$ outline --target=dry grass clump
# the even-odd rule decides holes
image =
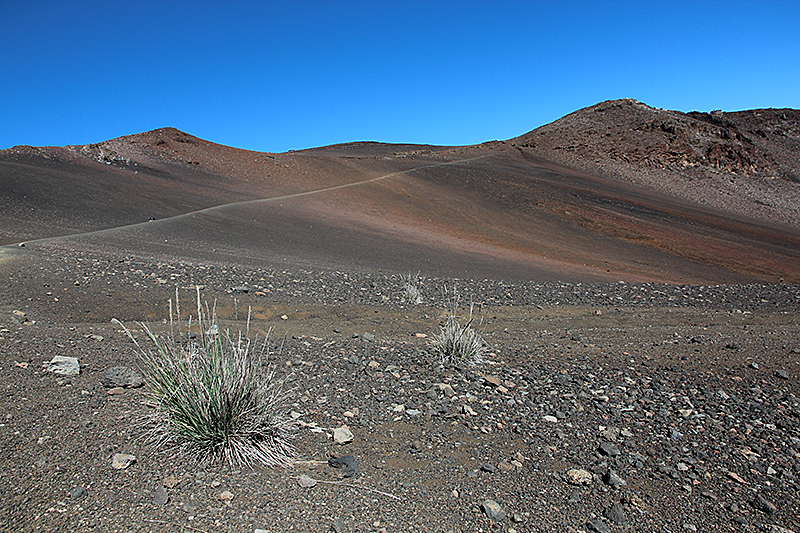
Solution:
[[[423,300],[421,291],[419,287],[421,280],[420,273],[413,274],[409,272],[409,275],[402,275],[401,299],[404,303],[413,304],[420,304]]]
[[[282,380],[276,379],[274,368],[265,364],[268,336],[261,342],[249,338],[249,315],[246,334],[231,335],[229,331],[221,331],[215,314],[203,310],[198,289],[197,294],[197,335],[191,335],[193,318],[189,319],[185,340],[181,342],[179,305],[176,293],[177,334],[170,304],[170,331],[168,335],[158,336],[145,324],[139,323],[151,346],[142,346],[126,327],[118,321],[137,347],[142,363],[152,411],[145,417],[147,436],[158,445],[180,450],[203,462],[225,461],[232,466],[290,466],[295,452],[291,444],[296,426],[289,418],[281,414],[285,398]]]
[[[482,355],[486,350],[486,344],[480,332],[472,327],[474,320],[474,303],[470,301],[468,314],[463,324],[458,317],[460,305],[460,295],[455,287],[449,292],[446,287],[443,291],[446,305],[446,315],[444,325],[440,325],[440,332],[433,335],[431,341],[432,350],[439,355],[443,364],[456,365],[467,364],[471,365],[481,363]]]

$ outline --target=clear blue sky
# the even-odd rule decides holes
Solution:
[[[277,152],[358,140],[459,145],[514,137],[578,109],[609,99],[634,98],[656,107],[686,111],[737,110],[764,107],[800,107],[800,3],[796,1],[545,1],[297,1],[0,0],[0,150],[17,144],[46,145],[86,144],[167,126],[219,143],[253,150]]]

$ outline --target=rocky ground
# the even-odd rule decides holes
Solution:
[[[423,279],[421,304],[403,304],[400,275],[260,269],[89,253],[54,244],[0,261],[7,284],[0,294],[0,457],[1,531],[442,531],[800,531],[800,499],[796,493],[800,467],[800,339],[800,287],[787,285],[689,286],[651,284],[516,284],[484,280]],[[109,319],[119,317],[135,330],[140,318],[161,329],[177,287],[185,309],[190,307],[196,285],[217,308],[223,327],[243,330],[249,308],[253,333],[272,331],[269,355],[291,392],[286,411],[297,417],[297,463],[293,469],[232,470],[224,465],[198,465],[188,457],[157,450],[140,438],[145,388],[115,387],[102,379],[111,366],[141,370],[132,342]],[[454,287],[477,304],[489,350],[481,366],[443,367],[428,345],[443,315],[442,287]],[[81,374],[66,377],[47,370],[54,356],[77,357]],[[349,478],[327,461],[352,456],[359,470]],[[353,441],[336,444],[333,430],[347,426]],[[113,465],[114,454],[135,455],[135,463]]]

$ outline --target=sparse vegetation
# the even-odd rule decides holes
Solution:
[[[446,287],[443,291],[446,309],[446,313],[444,325],[440,326],[440,332],[433,335],[431,342],[434,352],[440,356],[443,363],[452,365],[463,364],[476,364],[481,361],[481,357],[486,349],[486,344],[480,332],[472,327],[474,320],[474,302],[470,301],[468,314],[464,323],[460,321],[458,315],[460,307],[460,295],[455,287],[449,291]]]
[[[146,436],[158,446],[181,450],[204,462],[224,461],[232,466],[289,466],[295,451],[291,443],[295,427],[292,421],[280,413],[285,397],[281,380],[276,379],[274,369],[265,364],[265,356],[269,334],[262,340],[249,338],[249,315],[245,336],[240,332],[234,336],[220,328],[215,314],[203,309],[198,288],[197,295],[197,322],[193,329],[191,317],[182,343],[179,304],[176,291],[175,311],[178,318],[176,326],[170,301],[170,333],[163,336],[156,335],[147,325],[139,323],[152,347],[142,346],[128,329],[120,323],[137,347],[142,361],[152,410],[145,418]]]
[[[401,290],[401,299],[404,303],[415,304],[422,303],[423,300],[421,291],[419,287],[422,281],[419,272],[413,274],[409,272],[409,274],[402,277],[403,284]]]

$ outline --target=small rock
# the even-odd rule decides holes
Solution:
[[[298,479],[300,486],[304,488],[309,488],[314,487],[317,483],[317,481],[309,476],[304,474],[301,474]]]
[[[484,463],[481,467],[481,471],[489,473],[494,473],[496,470],[495,466],[490,463],[486,462],[488,463]]]
[[[182,506],[182,510],[186,513],[190,515],[194,515],[196,513],[197,509],[197,505],[193,502],[187,502]]]
[[[600,445],[599,450],[602,455],[610,457],[614,457],[618,456],[622,453],[619,448],[616,444],[609,442],[604,442]]]
[[[365,332],[362,336],[363,339],[367,341],[372,342],[376,340],[376,338],[374,334],[367,332]]]
[[[136,458],[134,455],[122,453],[118,453],[113,455],[112,462],[112,468],[119,470],[124,469],[136,462]]]
[[[570,484],[575,485],[588,485],[592,483],[593,477],[591,473],[583,469],[572,469],[567,472],[567,479]]]
[[[107,395],[112,396],[122,395],[126,393],[126,389],[122,387],[114,387],[112,388],[107,390],[106,393]]]
[[[735,472],[728,472],[727,474],[729,477],[742,484],[747,484],[747,481],[745,480]]]
[[[141,387],[144,383],[144,382],[141,376],[130,368],[122,366],[118,366],[116,367],[111,367],[105,370],[100,383],[105,387],[110,388],[118,387],[129,388],[134,388]]]
[[[545,415],[543,418],[543,420],[550,423],[554,423],[558,422],[558,418],[554,416],[550,415]]]
[[[619,503],[615,502],[612,506],[606,509],[603,514],[604,517],[614,524],[620,526],[624,526],[627,522],[624,511],[623,507]]]
[[[220,501],[229,502],[233,500],[234,496],[231,492],[226,490],[219,494],[217,497]]]
[[[777,512],[777,507],[773,503],[769,501],[759,494],[756,497],[752,503],[755,508],[767,514],[771,515]]]
[[[507,515],[507,514],[498,503],[493,500],[487,500],[481,504],[481,509],[488,518],[493,521],[498,522],[502,521]]]
[[[87,496],[89,491],[84,487],[80,486],[72,489],[69,493],[70,498],[75,499],[81,499]]]
[[[786,380],[790,377],[789,373],[786,370],[780,369],[775,372],[776,377]]]
[[[604,477],[605,483],[615,489],[618,489],[627,485],[627,482],[612,470],[609,470]]]
[[[487,375],[483,377],[483,378],[486,384],[496,387],[498,387],[502,385],[502,380],[494,376],[488,375]]]
[[[328,465],[334,468],[343,468],[342,475],[346,478],[352,477],[358,474],[359,470],[359,463],[351,456],[344,456],[339,458],[333,457],[328,460]]]
[[[80,366],[77,358],[71,357],[59,356],[57,355],[48,363],[47,368],[48,371],[61,375],[72,376],[78,375],[80,372]]]
[[[502,472],[507,473],[513,471],[514,467],[515,466],[505,460],[502,460],[498,465],[498,469]]]
[[[159,486],[156,490],[153,497],[153,504],[157,506],[162,506],[167,504],[169,500],[169,496],[166,490],[163,486]]]
[[[351,430],[345,426],[334,429],[333,438],[336,443],[341,445],[349,443],[354,440],[354,436]]]
[[[177,478],[173,475],[169,475],[164,478],[164,479],[162,483],[164,487],[169,488],[174,488],[178,483],[179,482]]]

